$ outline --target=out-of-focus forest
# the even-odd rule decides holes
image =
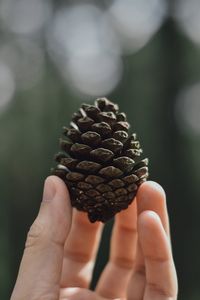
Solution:
[[[196,0],[124,0],[102,1],[0,0],[0,299],[9,299],[15,280],[27,232],[37,213],[41,198],[43,182],[53,164],[53,157],[58,149],[58,141],[62,126],[68,124],[72,114],[82,102],[92,102],[96,97],[105,96],[118,103],[122,111],[126,111],[133,130],[137,132],[146,155],[150,160],[150,179],[159,182],[166,191],[171,224],[172,243],[179,281],[179,300],[200,300],[200,261],[199,257],[200,249],[199,229],[200,225],[200,192],[199,188],[200,170],[200,2]],[[107,258],[108,242],[112,221],[106,226],[95,274],[96,279]]]

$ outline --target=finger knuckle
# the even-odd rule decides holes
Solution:
[[[91,299],[95,300],[96,298],[94,294],[89,291],[85,289],[80,289],[82,290],[76,291],[78,292],[74,294],[72,300],[91,300]],[[66,300],[68,299],[67,297]]]
[[[147,277],[146,276],[146,270],[144,264],[138,264],[134,267],[133,272],[133,276]]]
[[[149,291],[157,295],[164,297],[171,298],[169,299],[174,299],[175,296],[176,298],[176,291],[170,288],[166,288],[155,283],[148,283],[148,287]]]
[[[45,228],[44,224],[42,224],[37,218],[31,226],[27,235],[27,237],[25,247],[28,248],[29,248],[41,243],[41,242],[44,238],[45,234]]]
[[[131,270],[132,270],[135,263],[135,259],[133,258],[134,257],[130,258],[123,256],[118,256],[114,258],[112,262],[118,267],[122,269]]]
[[[44,292],[40,293],[41,294],[34,296],[36,297],[31,298],[31,300],[58,300],[58,292]]]

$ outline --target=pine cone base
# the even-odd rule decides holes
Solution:
[[[69,190],[71,198],[71,204],[79,210],[87,213],[90,221],[93,222],[97,221],[106,222],[110,219],[117,213],[126,208],[131,204],[137,192],[139,185],[147,179],[148,175],[148,159],[139,160],[142,150],[135,134],[128,135],[128,131],[130,126],[126,119],[126,115],[119,112],[118,106],[105,98],[100,98],[95,101],[95,105],[83,104],[77,113],[74,114],[69,128],[64,127],[64,131],[65,139],[60,139],[60,146],[62,150],[54,157],[58,164],[53,170],[53,174],[58,176],[63,179]]]

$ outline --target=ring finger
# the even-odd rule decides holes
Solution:
[[[144,211],[150,210],[156,212],[160,218],[165,231],[169,237],[169,223],[166,202],[165,194],[161,186],[154,182],[150,181],[142,184],[137,194],[137,200],[138,216]],[[146,283],[146,275],[144,258],[140,244],[138,243],[136,258],[134,269],[129,285],[128,290],[129,295],[133,295],[131,299],[135,300],[139,300],[143,299],[144,291]]]

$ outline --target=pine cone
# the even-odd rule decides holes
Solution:
[[[70,193],[72,206],[80,210],[88,213],[89,220],[92,222],[99,221],[106,222],[116,214],[130,205],[136,194],[139,185],[147,179],[148,175],[148,159],[139,160],[142,150],[135,134],[128,135],[128,130],[130,126],[126,119],[126,115],[119,112],[118,105],[113,103],[105,98],[100,98],[95,101],[95,105],[83,104],[77,113],[73,114],[72,121],[69,128],[64,127],[64,134],[67,139],[60,139],[60,146],[62,151],[57,154],[55,159],[58,163],[57,167],[53,170],[53,174],[58,176],[63,179],[69,189]]]

